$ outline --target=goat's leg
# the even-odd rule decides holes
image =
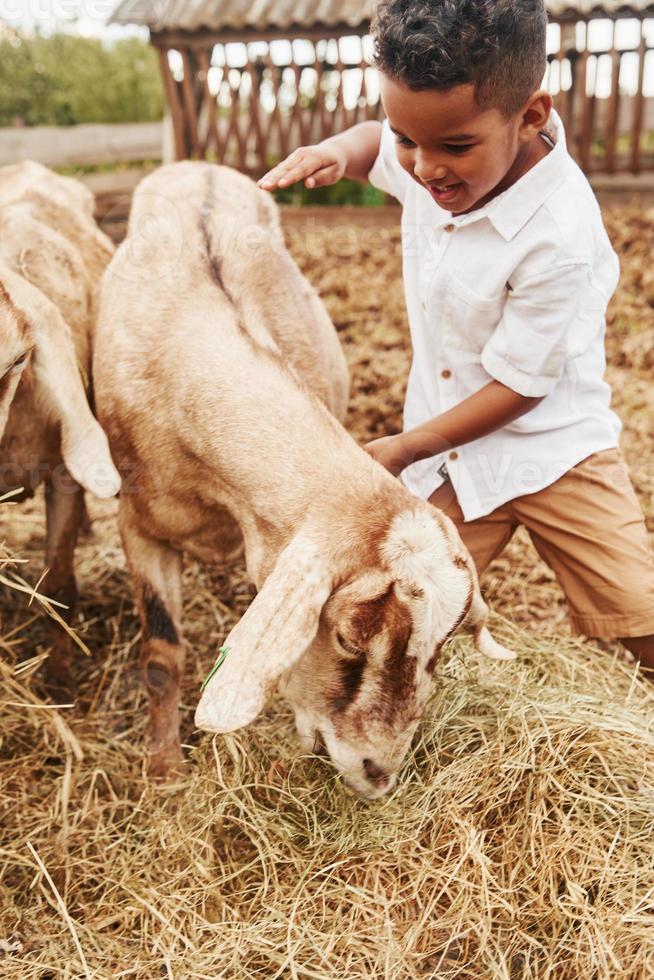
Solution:
[[[47,597],[64,604],[67,608],[55,607],[65,622],[72,623],[77,597],[77,590],[74,569],[74,553],[84,512],[84,502],[83,489],[67,479],[61,487],[49,482],[45,488],[47,536],[46,551],[46,565],[47,571],[40,589]],[[69,634],[56,621],[50,620],[49,627],[51,643],[51,651],[46,664],[45,674],[48,691],[56,700],[69,701],[74,694],[75,687],[72,666],[73,643]]]
[[[143,530],[130,504],[122,499],[119,520],[122,542],[132,574],[141,624],[141,666],[149,697],[150,715],[150,736],[148,773],[155,778],[165,778],[173,771],[182,769],[183,757],[180,743],[179,722],[180,682],[184,667],[185,653],[181,633],[181,554],[166,544],[151,537]]]

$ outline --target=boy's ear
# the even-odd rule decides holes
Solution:
[[[107,438],[90,409],[70,329],[57,307],[35,286],[6,266],[0,264],[0,280],[13,305],[18,309],[30,326],[35,343],[35,348],[32,360],[36,384],[36,393],[47,414],[60,423],[62,458],[71,476],[82,486],[99,497],[112,497],[120,489],[120,478],[111,459]]]
[[[546,127],[553,107],[553,102],[551,94],[545,90],[541,89],[532,94],[523,108],[521,123],[521,138],[530,139]]]

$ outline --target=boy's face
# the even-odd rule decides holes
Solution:
[[[524,109],[508,120],[498,108],[480,108],[476,101],[473,84],[455,86],[449,89],[414,91],[380,72],[381,96],[386,115],[397,140],[397,155],[399,163],[418,183],[426,187],[439,206],[457,215],[481,206],[510,186],[547,151],[536,135],[550,112],[547,105],[543,119],[540,103],[531,117]]]

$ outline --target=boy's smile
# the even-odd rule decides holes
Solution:
[[[534,93],[522,110],[509,119],[497,107],[482,109],[477,102],[473,84],[458,85],[444,90],[429,89],[416,91],[380,72],[381,96],[386,115],[397,140],[397,155],[399,163],[420,185],[425,186],[438,205],[457,215],[482,206],[513,184],[547,154],[549,148],[537,135],[546,123],[551,107],[551,96],[541,91]]]

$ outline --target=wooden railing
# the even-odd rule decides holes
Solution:
[[[282,64],[272,58],[270,42],[247,42],[245,64],[230,64],[226,45],[214,37],[154,35],[173,124],[175,156],[205,158],[229,164],[257,177],[298,145],[316,142],[359,121],[382,118],[382,111],[371,61],[370,38],[360,37],[360,57],[343,59],[342,39],[317,36],[302,40],[302,58],[294,54]],[[587,173],[635,173],[654,171],[654,97],[644,95],[647,64],[654,74],[654,31],[647,32],[642,21],[638,45],[619,49],[614,45],[601,52],[577,46],[576,23],[561,23],[561,49],[550,54],[546,83],[555,96],[555,104],[566,125],[569,148]],[[626,94],[621,83],[622,67],[626,58],[637,59],[637,86],[634,94]],[[597,67],[601,59],[611,58],[611,89],[604,97],[597,87]],[[350,36],[348,46],[350,53],[355,39]]]
[[[646,73],[651,77],[654,72],[654,30],[646,30],[646,21],[641,21],[638,41],[634,46],[616,45],[617,20],[612,25],[613,43],[602,50],[590,50],[584,46],[577,47],[577,33],[575,24],[562,24],[560,51],[550,55],[546,84],[555,94],[555,106],[563,118],[570,150],[587,173],[638,173],[654,170],[654,97],[645,95]],[[602,96],[599,90],[599,69],[602,61],[606,67],[610,62],[610,90]],[[629,62],[635,91],[628,93],[623,82],[624,68]]]
[[[224,47],[172,50],[160,48],[160,61],[173,124],[177,156],[216,159],[254,175],[262,173],[275,161],[299,145],[315,142],[365,119],[379,119],[382,112],[376,88],[369,89],[374,70],[363,54],[359,60],[347,62],[338,57],[331,60],[321,55],[321,47],[338,50],[337,41],[312,44],[314,57],[311,61],[275,63],[270,53],[254,55],[244,66],[227,65]]]
[[[31,159],[54,167],[77,166],[81,167],[119,163],[129,163],[161,159],[164,130],[162,122],[147,123],[89,124],[62,127],[0,127],[0,166],[17,162],[24,159]]]

